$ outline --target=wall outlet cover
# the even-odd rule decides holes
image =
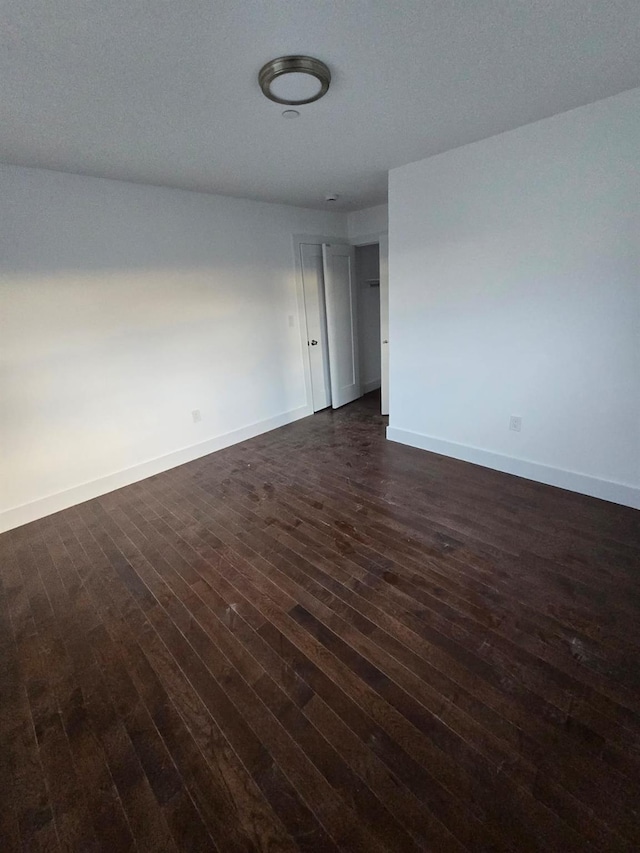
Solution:
[[[520,432],[522,428],[522,417],[518,416],[511,415],[509,423],[509,429],[513,431]]]

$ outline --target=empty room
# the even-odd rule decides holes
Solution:
[[[635,0],[183,0],[5,0],[0,27],[0,852],[97,853],[378,853],[638,851],[640,838],[640,4]]]

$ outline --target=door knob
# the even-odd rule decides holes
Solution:
[[[315,340],[311,340],[310,345],[312,346],[316,346],[318,343],[318,341],[314,339]]]

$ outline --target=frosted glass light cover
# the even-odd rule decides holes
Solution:
[[[321,90],[322,84],[320,80],[313,75],[302,72],[292,72],[283,74],[275,78],[270,85],[270,90],[277,98],[288,101],[303,101],[314,98]]]

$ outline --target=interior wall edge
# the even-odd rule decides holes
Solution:
[[[391,441],[485,467],[541,483],[637,509],[640,509],[640,488],[546,465],[527,460],[509,456],[478,448],[395,427],[389,426],[386,432],[387,439]]]
[[[179,449],[157,458],[146,461],[129,468],[114,472],[103,477],[4,511],[0,511],[0,534],[7,531],[116,490],[181,465],[278,428],[313,414],[312,408],[306,405],[262,421],[210,438],[202,442]]]
[[[388,234],[388,230],[378,231],[369,234],[352,236],[348,237],[348,243],[357,248],[377,244],[380,242],[380,238]]]

